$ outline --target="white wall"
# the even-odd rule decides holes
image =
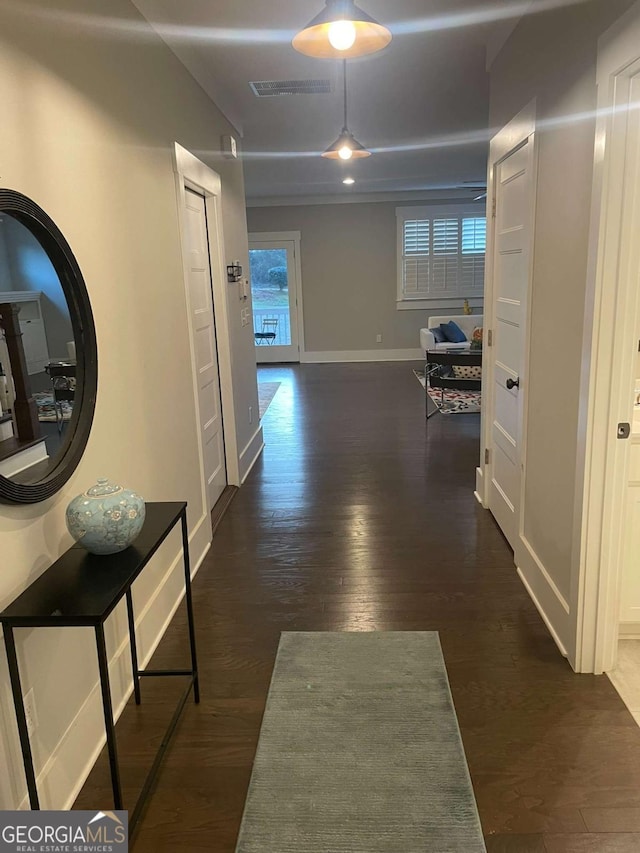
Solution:
[[[219,156],[220,135],[234,131],[194,81],[126,0],[36,0],[28,4],[4,4],[0,12],[0,102],[4,107],[0,143],[1,184],[30,196],[50,214],[70,243],[86,280],[97,327],[100,373],[95,421],[83,461],[63,492],[41,505],[0,507],[0,608],[18,594],[70,544],[63,516],[68,501],[102,474],[135,488],[149,500],[188,500],[193,563],[198,563],[210,541],[210,526],[202,501],[196,434],[197,424],[191,372],[172,152],[176,140],[221,174],[226,258],[248,263],[242,167]],[[100,743],[102,729],[94,646],[90,630],[23,630],[19,631],[18,645],[25,692],[33,687],[39,725],[34,740],[36,763],[41,775],[44,808],[68,807]],[[174,532],[134,587],[143,657],[153,648],[181,592],[180,569],[173,571],[181,544]],[[248,421],[248,406],[258,407],[251,327],[241,328],[239,312],[230,304],[238,447],[241,452],[250,442],[256,426]],[[0,809],[14,808],[23,800],[25,790],[3,648],[0,652],[0,768]],[[114,701],[117,707],[129,686],[125,616],[121,607],[108,622],[108,648],[113,661]],[[118,24],[112,27],[93,27],[96,20]]]
[[[300,231],[305,344],[308,353],[346,352],[349,358],[358,358],[359,353],[375,351],[383,359],[399,353],[407,357],[420,358],[419,331],[432,313],[441,314],[443,310],[397,310],[396,223],[396,208],[408,202],[387,201],[370,203],[347,203],[259,207],[249,207],[247,213],[249,232]],[[382,344],[375,342],[378,334],[382,334]]]
[[[595,132],[597,38],[631,4],[632,0],[601,0],[523,18],[491,67],[490,126],[499,130],[535,97],[539,157],[531,315],[529,397],[523,514],[524,534],[548,580],[568,603],[570,598],[573,525],[579,394]],[[564,637],[570,653],[575,638]]]

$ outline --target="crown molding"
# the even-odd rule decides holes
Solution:
[[[348,204],[412,202],[421,203],[427,202],[432,203],[471,203],[478,194],[478,190],[471,191],[464,189],[433,189],[435,190],[403,191],[392,193],[356,193],[314,196],[271,196],[255,198],[247,197],[246,202],[247,208]],[[482,199],[478,204],[483,206],[486,199]]]

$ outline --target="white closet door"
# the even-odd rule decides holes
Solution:
[[[527,141],[497,165],[495,175],[496,211],[494,258],[494,378],[495,382],[492,424],[492,470],[489,507],[514,551],[518,536],[522,454],[522,427],[523,421],[522,390],[519,385],[524,362],[524,346],[526,331],[526,313],[531,235],[531,202],[533,187],[531,145]]]
[[[189,249],[188,270],[188,298],[191,317],[197,379],[199,417],[204,473],[210,510],[212,509],[227,484],[220,387],[212,290],[211,269],[205,203],[205,198],[186,188],[185,218]]]

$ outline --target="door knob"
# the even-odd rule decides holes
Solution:
[[[509,377],[506,381],[506,387],[510,390],[514,388],[514,387],[519,388],[519,383],[520,381],[518,376],[515,381]]]

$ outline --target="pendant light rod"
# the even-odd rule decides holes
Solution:
[[[347,61],[345,58],[343,61],[343,73],[344,95],[344,129],[348,128],[347,111]]]
[[[336,141],[321,155],[325,158],[337,160],[342,160],[359,159],[369,157],[371,153],[360,143],[355,138],[348,128],[348,105],[347,98],[348,94],[347,81],[347,61],[343,58],[343,84],[344,106],[344,124],[341,132]]]

